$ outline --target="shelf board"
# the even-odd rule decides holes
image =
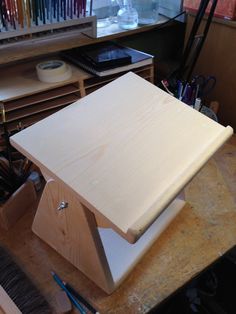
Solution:
[[[32,40],[24,42],[17,42],[7,47],[0,47],[0,52],[1,56],[0,60],[0,64],[4,64],[15,61],[24,59],[56,52],[65,50],[73,48],[106,41],[129,36],[145,32],[163,27],[163,24],[165,24],[165,28],[169,27],[173,25],[178,22],[173,21],[166,23],[169,20],[169,19],[161,15],[159,20],[156,24],[152,24],[143,26],[138,26],[137,28],[130,30],[125,30],[119,29],[115,24],[107,29],[97,29],[98,34],[98,38],[92,38],[84,34],[67,34],[63,36],[56,38],[43,38],[39,41]],[[111,29],[115,27],[117,29]]]
[[[0,101],[5,102],[32,95],[36,93],[48,91],[58,87],[61,87],[70,84],[78,84],[78,80],[84,80],[91,77],[91,75],[79,68],[70,63],[72,70],[72,74],[71,78],[65,81],[54,83],[46,83],[39,81],[38,76],[37,78],[35,66],[39,63],[48,60],[56,59],[60,59],[59,56],[53,56],[50,58],[43,58],[32,61],[28,63],[23,63],[13,66],[9,67],[5,67],[1,69],[1,73],[0,84],[1,88]]]
[[[27,127],[41,120],[58,111],[58,108],[56,108],[49,110],[40,112],[36,114],[23,118],[19,121],[15,121],[9,122],[7,126],[9,132],[16,131],[18,128],[19,122],[21,122],[23,128]],[[65,105],[60,108],[61,109],[63,108],[67,105]],[[1,134],[3,134],[3,131],[1,131]]]
[[[85,89],[97,86],[102,86],[106,84],[104,83],[108,83],[122,75],[123,75],[128,72],[127,71],[123,71],[125,72],[122,72],[107,76],[103,77],[91,77],[85,80],[84,83]],[[146,66],[134,69],[131,71],[143,77],[142,73],[146,73],[146,77],[151,77],[151,70],[153,69],[153,65],[150,65]]]
[[[72,85],[67,85],[47,91],[29,96],[23,97],[19,99],[7,102],[5,105],[5,111],[8,112],[22,108],[28,106],[39,103],[57,98],[63,96],[79,92],[79,89],[75,86],[71,84]]]
[[[36,114],[40,112],[45,111],[52,109],[70,104],[74,102],[80,98],[74,94],[70,94],[62,97],[53,99],[49,101],[42,102],[35,105],[29,106],[18,110],[12,111],[10,111],[7,115],[6,113],[6,118],[7,122],[11,122],[29,116]]]

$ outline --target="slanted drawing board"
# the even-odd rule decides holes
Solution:
[[[34,232],[91,279],[107,293],[114,291],[184,205],[184,200],[178,196],[186,185],[214,153],[233,133],[232,127],[224,127],[174,98],[138,76],[130,72],[69,106],[11,137],[11,143],[40,168],[47,182],[35,216],[32,228]]]

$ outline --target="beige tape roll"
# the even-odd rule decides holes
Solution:
[[[61,60],[51,60],[43,62],[42,62],[36,65],[36,68],[38,79],[43,82],[50,83],[60,82],[68,79],[71,77],[72,73],[71,67],[63,61]]]

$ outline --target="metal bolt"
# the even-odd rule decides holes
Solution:
[[[62,201],[59,205],[57,209],[58,210],[62,210],[68,207],[68,202]]]

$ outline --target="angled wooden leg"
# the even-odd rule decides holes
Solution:
[[[67,187],[61,183],[57,182],[45,175],[48,180],[41,198],[33,224],[32,230],[43,240],[92,280],[101,288],[110,295],[121,283],[125,279],[129,273],[178,213],[185,203],[180,197],[174,200],[135,244],[130,244],[110,228],[104,228],[98,227],[94,214],[83,205],[79,201],[75,194]]]
[[[55,249],[59,253],[92,280],[100,287],[108,293],[111,293],[114,289],[114,283],[111,274],[97,227],[95,218],[93,213],[83,206],[67,187],[51,179],[47,182],[39,204],[37,212],[33,223],[32,230],[43,240]]]

